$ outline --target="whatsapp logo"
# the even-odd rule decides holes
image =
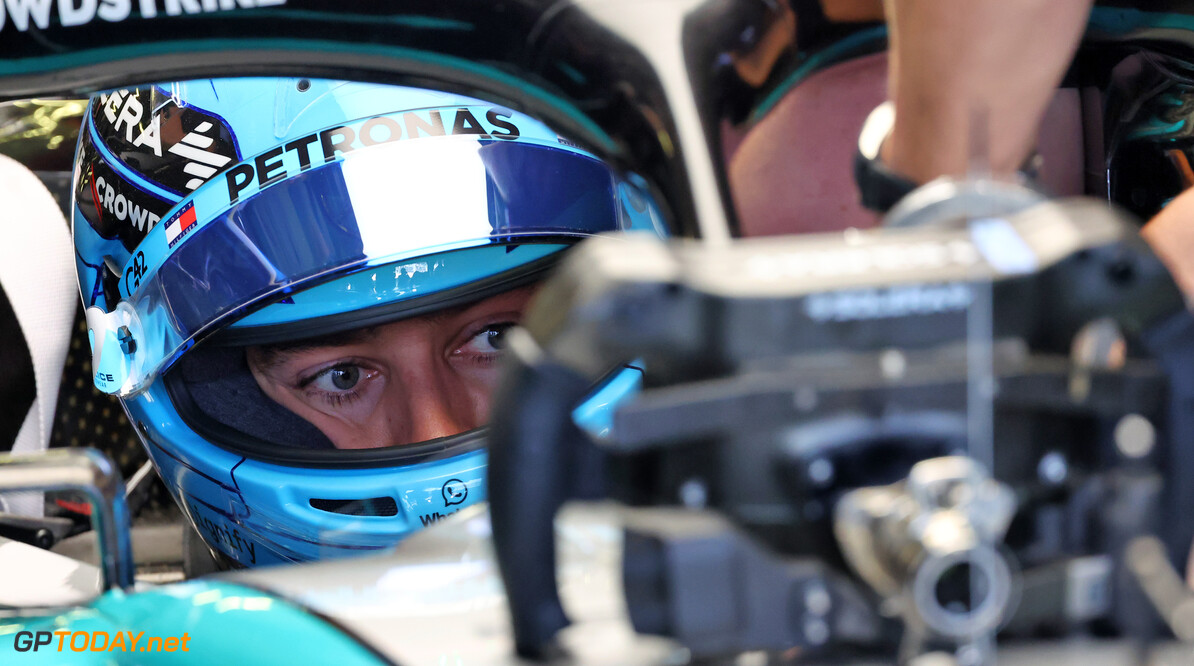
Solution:
[[[443,485],[441,489],[445,507],[462,504],[468,496],[468,488],[466,483],[459,479],[453,478],[446,481]]]

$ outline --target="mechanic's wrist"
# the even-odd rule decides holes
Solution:
[[[887,101],[875,108],[868,116],[860,133],[854,161],[854,175],[856,184],[859,189],[861,202],[865,208],[882,213],[888,210],[919,185],[916,181],[901,174],[891,167],[884,158],[883,148],[890,136],[894,123],[894,103]]]
[[[911,163],[907,159],[899,160],[899,154],[908,155],[907,149],[898,154],[890,148],[897,130],[894,103],[888,101],[875,108],[868,116],[860,133],[854,163],[854,174],[863,206],[879,213],[886,213],[902,198],[921,185],[943,175],[960,176],[969,170],[964,158],[950,159],[958,156],[928,154],[915,156]],[[1039,155],[1033,150],[1017,171],[991,173],[990,165],[982,165],[983,171],[993,177],[1021,181],[1028,185],[1036,181],[1040,160]],[[916,143],[921,146],[946,147],[968,146],[968,141],[950,141],[938,136],[932,141],[927,140]]]

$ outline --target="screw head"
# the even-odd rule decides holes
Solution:
[[[122,351],[127,355],[131,355],[136,352],[137,344],[131,333],[130,329],[126,326],[121,326],[117,331],[117,335]]]
[[[1068,476],[1068,464],[1064,455],[1057,451],[1052,451],[1045,454],[1040,460],[1037,467],[1038,476],[1042,482],[1052,485],[1060,485],[1065,482]]]

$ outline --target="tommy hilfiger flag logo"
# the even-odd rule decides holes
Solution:
[[[164,226],[168,246],[172,247],[195,226],[196,220],[196,214],[193,201],[188,201],[184,206],[168,218]]]
[[[187,181],[185,186],[187,190],[194,190],[202,184],[230,161],[230,157],[211,152],[207,150],[214,142],[213,138],[204,135],[214,127],[211,122],[204,121],[195,127],[193,131],[187,133],[180,142],[169,147],[169,152],[189,160],[184,166],[183,171],[193,177]]]

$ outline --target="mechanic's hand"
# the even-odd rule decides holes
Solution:
[[[1142,234],[1173,275],[1188,300],[1194,298],[1194,189],[1188,189],[1177,197],[1150,221],[1142,230]]]

